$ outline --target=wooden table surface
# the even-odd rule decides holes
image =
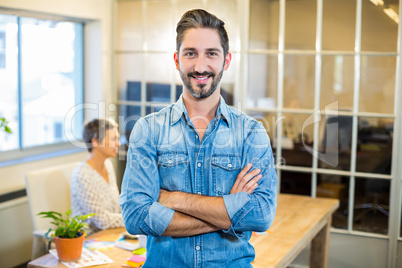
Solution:
[[[329,232],[331,224],[332,213],[338,208],[340,202],[336,199],[322,198],[313,198],[299,195],[279,194],[277,199],[278,204],[275,219],[267,235],[263,235],[253,236],[250,241],[255,248],[256,254],[254,262],[252,263],[254,267],[285,267],[290,264],[307,245],[312,242],[310,262],[310,267],[327,267],[328,254]]]
[[[252,265],[257,268],[262,267],[285,267],[292,262],[303,249],[312,242],[311,250],[310,267],[326,267],[328,258],[329,230],[330,230],[332,213],[336,210],[339,205],[339,201],[335,199],[321,198],[314,198],[297,195],[279,194],[277,212],[273,223],[267,235],[261,235],[253,236],[250,241],[255,248],[256,256]],[[122,263],[133,254],[129,251],[117,248],[101,251],[116,262],[114,263],[96,266],[100,268],[112,268],[121,267]],[[66,267],[50,253],[28,263],[28,268],[47,267]],[[125,232],[125,228],[119,228],[101,231],[88,237],[88,239],[93,239],[100,235],[121,233]]]

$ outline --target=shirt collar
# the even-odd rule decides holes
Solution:
[[[177,102],[173,105],[171,115],[171,125],[173,125],[178,122],[182,115],[183,115],[185,108],[184,103],[182,97],[182,95],[181,94]]]
[[[231,125],[231,120],[229,115],[228,106],[225,102],[224,98],[221,95],[220,98],[220,103],[217,111],[217,115],[219,116],[219,112],[221,116],[227,124],[229,128]]]
[[[179,120],[184,113],[186,117],[187,115],[187,111],[183,101],[182,95],[181,95],[176,103],[173,105],[171,115],[171,125],[173,125],[179,121]],[[217,110],[217,118],[222,117],[226,122],[228,125],[229,128],[231,124],[231,122],[229,115],[228,108],[228,107],[224,100],[222,96],[220,96],[220,103]]]

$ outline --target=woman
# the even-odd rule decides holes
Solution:
[[[116,122],[103,119],[96,119],[91,121],[84,126],[83,138],[87,146],[90,153],[89,159],[81,164],[74,170],[71,183],[71,192],[72,212],[74,216],[91,213],[97,213],[94,217],[90,218],[88,222],[90,229],[88,234],[109,228],[124,227],[121,211],[120,207],[118,203],[119,194],[116,182],[115,172],[112,163],[108,158],[112,158],[116,156],[118,152],[119,142],[119,135]]]

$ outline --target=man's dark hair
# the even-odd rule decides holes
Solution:
[[[100,143],[101,142],[105,136],[105,132],[110,129],[116,128],[118,126],[117,125],[114,121],[110,121],[105,119],[95,119],[85,124],[83,132],[83,139],[87,146],[89,152],[92,152],[92,140],[93,138],[98,139]]]
[[[177,35],[176,40],[176,49],[178,53],[182,43],[184,34],[186,30],[194,28],[203,28],[216,29],[220,37],[221,45],[223,49],[225,57],[229,50],[229,40],[227,32],[224,26],[225,23],[214,15],[202,9],[194,9],[188,11],[184,13],[177,25],[176,30]]]

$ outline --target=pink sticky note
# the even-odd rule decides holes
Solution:
[[[130,261],[138,263],[144,262],[146,259],[146,257],[138,255],[134,255],[127,260]]]

